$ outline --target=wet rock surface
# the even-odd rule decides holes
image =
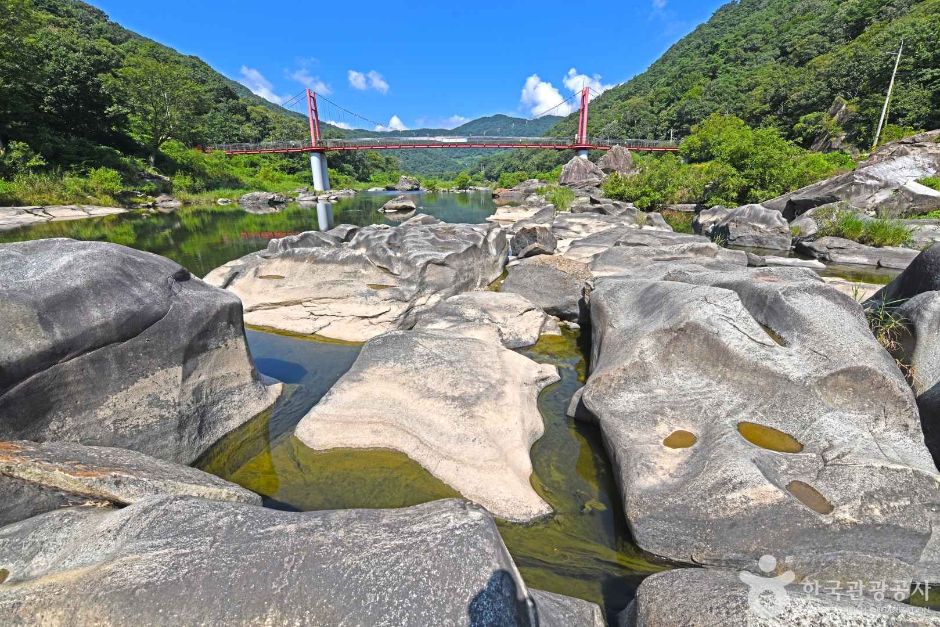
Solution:
[[[294,434],[315,451],[336,448],[391,448],[405,453],[437,477],[500,518],[524,522],[551,513],[551,509],[532,488],[529,478],[532,472],[529,449],[545,430],[536,403],[539,390],[559,379],[555,367],[539,364],[502,346],[497,340],[458,335],[450,330],[419,330],[387,333],[366,343],[352,368],[301,421]]]
[[[420,312],[455,294],[484,287],[500,276],[509,247],[504,233],[494,225],[447,224],[420,214],[396,227],[374,225],[358,229],[345,241],[339,241],[339,234],[306,233],[270,242],[267,250],[231,262],[208,274],[205,281],[232,291],[243,301],[247,323],[303,334],[315,334],[343,340],[364,341],[390,330],[410,327]]]
[[[65,506],[91,501],[124,506],[157,495],[188,495],[214,500],[222,500],[261,505],[261,497],[238,486],[196,469],[164,461],[131,450],[102,447],[92,447],[63,442],[36,443],[27,441],[0,442],[0,525],[12,523]]]
[[[490,517],[480,508],[461,501],[445,500],[398,510],[348,510],[294,513],[186,497],[149,498],[120,510],[71,507],[0,529],[0,559],[8,575],[0,590],[0,619],[5,624],[85,624],[98,623],[147,625],[184,624],[285,624],[454,625],[534,625],[544,615],[544,624],[560,627],[558,606],[529,594]]]
[[[165,460],[189,463],[220,437],[272,405],[280,388],[263,383],[246,349],[239,299],[200,280],[171,260],[113,244],[54,239],[0,245],[0,431],[1,439],[60,440],[135,450]]]

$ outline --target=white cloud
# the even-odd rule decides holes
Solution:
[[[666,4],[667,4],[667,0],[652,0],[652,4],[655,10],[656,9],[661,10],[661,9],[665,8]]]
[[[449,129],[459,126],[465,123],[470,121],[470,118],[465,117],[460,115],[453,115],[446,119],[444,125],[441,127]]]
[[[389,84],[380,73],[374,70],[365,73],[354,70],[349,70],[347,75],[350,86],[358,90],[363,90],[372,89],[384,95],[388,93],[389,89]]]
[[[242,65],[240,69],[241,78],[239,82],[249,88],[255,94],[273,103],[280,104],[284,102],[287,98],[274,93],[273,86],[264,76],[259,70]]]
[[[345,122],[335,121],[331,120],[327,120],[325,123],[341,129],[352,130],[354,127],[349,124]]]
[[[382,75],[372,69],[367,75],[369,80],[369,86],[382,94],[387,94],[389,89],[389,85]]]
[[[563,102],[565,98],[561,94],[550,82],[543,81],[536,73],[527,78],[521,93],[521,101],[533,116],[544,113],[549,109]],[[565,103],[550,112],[554,115],[567,115],[574,110],[571,103]]]
[[[362,73],[354,70],[349,70],[347,75],[350,86],[358,90],[365,90],[368,88],[366,76]]]
[[[603,83],[601,75],[597,74],[589,76],[585,74],[579,74],[575,68],[571,68],[563,79],[565,86],[571,91],[575,93],[579,92],[585,86],[591,87],[593,97],[613,87],[615,85]]]
[[[398,131],[409,130],[402,121],[397,115],[393,115],[389,121],[388,125],[377,125],[374,130],[383,132],[388,131]]]
[[[332,93],[332,89],[330,85],[316,76],[313,76],[304,66],[289,73],[288,77],[301,84],[312,89],[319,94],[328,95]]]

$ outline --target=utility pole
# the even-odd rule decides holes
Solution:
[[[896,54],[896,60],[890,82],[885,102],[874,140],[872,151],[877,148],[887,115],[891,97],[895,83],[896,75],[898,71],[900,61],[903,51],[904,40],[902,39],[898,50]]]

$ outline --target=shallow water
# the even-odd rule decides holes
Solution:
[[[538,361],[557,365],[563,380],[543,390],[538,403],[544,419],[545,435],[532,447],[533,486],[556,510],[552,517],[529,526],[499,521],[500,531],[527,583],[532,586],[602,603],[610,615],[626,606],[643,577],[662,568],[649,563],[630,540],[612,474],[596,428],[569,420],[564,413],[574,391],[584,382],[585,360],[576,334],[568,332],[562,337],[545,336],[535,347],[519,351]],[[287,509],[308,510],[361,507],[400,507],[458,495],[402,453],[384,450],[355,450],[311,451],[292,435],[293,427],[351,365],[360,349],[355,345],[314,341],[250,330],[247,337],[259,370],[290,385],[274,410],[220,440],[198,463],[199,467],[262,494],[268,506]]]
[[[398,192],[364,192],[335,203],[307,206],[292,203],[276,213],[252,214],[235,205],[186,206],[171,214],[134,211],[124,214],[78,220],[46,223],[0,233],[0,243],[55,237],[65,237],[83,240],[108,241],[159,254],[176,261],[200,277],[224,263],[264,248],[270,239],[345,223],[361,226],[372,224],[397,224],[377,210]],[[489,192],[441,193],[413,193],[420,212],[433,215],[446,222],[480,223],[495,211],[495,204]]]

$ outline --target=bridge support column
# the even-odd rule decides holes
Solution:
[[[576,153],[578,157],[580,157],[584,159],[588,159],[589,157],[589,151],[586,149],[578,149]]]
[[[325,153],[321,152],[312,152],[310,158],[312,177],[315,191],[330,191],[330,184],[328,174],[327,161]]]

